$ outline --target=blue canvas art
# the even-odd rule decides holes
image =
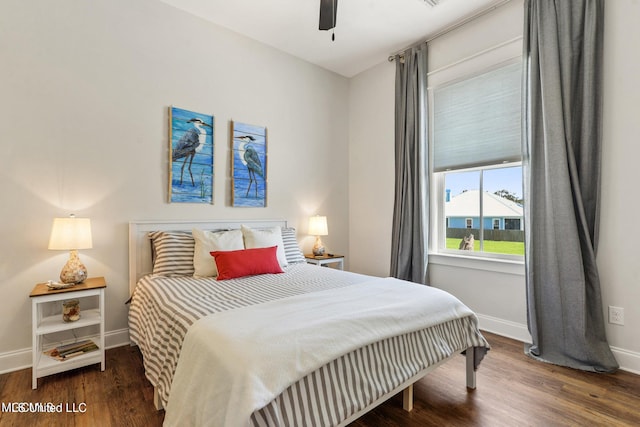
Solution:
[[[208,203],[213,204],[214,162],[214,120],[213,116],[193,112],[175,107],[170,107],[170,134],[169,201],[173,203]]]
[[[267,131],[265,127],[258,126],[235,122],[231,122],[232,148],[233,157],[232,164],[232,207],[266,207],[267,181]]]

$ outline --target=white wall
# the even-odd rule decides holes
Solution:
[[[606,325],[609,342],[619,363],[626,369],[640,372],[640,309],[636,303],[640,300],[640,265],[634,245],[634,227],[640,207],[636,186],[640,179],[640,169],[636,165],[640,152],[636,141],[639,134],[640,92],[636,81],[640,71],[640,57],[634,44],[640,37],[636,23],[640,21],[640,3],[634,0],[606,2],[605,47],[605,82],[603,152],[602,209],[598,258],[604,309],[609,305],[625,307],[625,326]],[[394,64],[385,62],[350,79],[350,139],[351,155],[349,163],[350,187],[350,242],[351,270],[380,275],[389,274],[389,262],[392,210],[375,202],[393,200],[393,115],[385,112],[393,110]],[[431,283],[454,294],[478,313],[483,328],[523,340],[527,340],[525,283],[522,268],[512,266],[494,272],[463,265],[445,265],[432,262],[429,267]],[[510,39],[515,24],[522,22],[522,1],[514,0],[496,11],[492,17],[486,16],[464,29],[465,37],[452,33],[433,42],[430,47],[430,70],[437,69],[473,53],[496,44],[501,39]],[[374,168],[356,158],[355,154],[365,147],[370,151],[387,155],[375,158]],[[484,29],[484,25],[496,16],[503,22]],[[367,114],[376,120],[366,121]]]
[[[628,365],[636,361],[640,354],[640,253],[634,246],[640,209],[637,184],[640,180],[640,169],[637,162],[640,157],[640,146],[637,141],[640,134],[640,88],[638,84],[640,73],[640,55],[636,43],[640,38],[640,3],[636,0],[605,1],[604,78],[604,115],[603,138],[602,203],[600,229],[600,240],[597,257],[603,295],[603,304],[605,308],[611,305],[624,308],[625,326],[607,324],[607,336],[610,344],[614,346],[619,363]],[[640,372],[640,364],[636,364],[635,370]]]
[[[349,81],[349,171],[349,209],[350,213],[349,230],[349,246],[350,269],[375,276],[388,276],[390,265],[390,244],[394,197],[394,177],[395,165],[393,116],[394,118],[394,79],[395,69],[392,64],[385,62],[362,73]]]
[[[29,293],[35,283],[57,278],[69,254],[46,250],[53,217],[75,214],[92,219],[94,249],[79,251],[90,276],[104,275],[109,283],[106,293],[107,328],[112,344],[126,336],[128,285],[127,243],[128,221],[146,219],[175,219],[284,218],[300,230],[302,243],[309,250],[313,239],[305,236],[307,217],[316,213],[328,215],[330,235],[323,239],[330,250],[343,254],[348,251],[348,192],[347,188],[348,80],[153,0],[42,1],[2,2],[0,9],[0,185],[2,197],[0,204],[0,297],[0,371],[30,363],[31,330]],[[168,160],[168,107],[172,105],[215,116],[215,205],[167,204]],[[268,208],[230,208],[228,123],[230,119],[268,127]]]

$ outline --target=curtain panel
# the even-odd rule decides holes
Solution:
[[[525,347],[525,352],[535,359],[587,371],[610,372],[618,367],[606,339],[599,277],[596,262],[599,216],[602,111],[602,68],[604,0],[526,0],[524,31],[524,88],[523,165],[526,227],[525,252],[528,324],[533,343]]]
[[[391,275],[397,278],[427,284],[428,242],[428,190],[429,186],[428,163],[426,86],[427,72],[427,45],[423,44],[395,57],[396,70],[395,85],[395,193],[392,232],[391,263]]]

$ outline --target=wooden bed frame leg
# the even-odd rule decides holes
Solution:
[[[158,411],[164,409],[162,402],[162,400],[160,398],[158,390],[156,387],[154,387],[153,392],[153,400],[154,406]]]
[[[472,390],[476,389],[476,371],[474,366],[475,364],[475,347],[470,347],[465,350],[466,364],[466,386],[468,390]],[[413,391],[413,383],[403,390],[402,394],[403,402],[403,409],[408,412],[412,411],[414,402]]]
[[[413,384],[412,384],[403,390],[403,409],[408,412],[412,411],[413,407]]]
[[[472,390],[476,389],[476,374],[474,366],[475,358],[475,347],[470,347],[466,349],[465,357],[466,355],[466,383],[467,389]]]

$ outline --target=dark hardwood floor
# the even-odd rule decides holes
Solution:
[[[486,333],[492,348],[478,370],[476,391],[468,392],[465,387],[464,357],[456,358],[428,375],[416,384],[414,392],[415,408],[410,414],[402,410],[401,395],[396,396],[352,424],[351,427],[406,426],[416,427],[437,426],[640,426],[640,376],[620,371],[614,374],[591,374],[536,362],[526,357],[520,342]],[[0,400],[4,408],[0,415],[0,426],[161,426],[165,412],[155,411],[152,401],[152,389],[143,374],[141,356],[136,348],[126,346],[107,350],[106,371],[101,373],[97,365],[39,379],[39,388],[31,391],[31,369],[0,375]],[[20,402],[50,404],[63,412],[44,413],[14,412],[8,411],[7,405]]]

